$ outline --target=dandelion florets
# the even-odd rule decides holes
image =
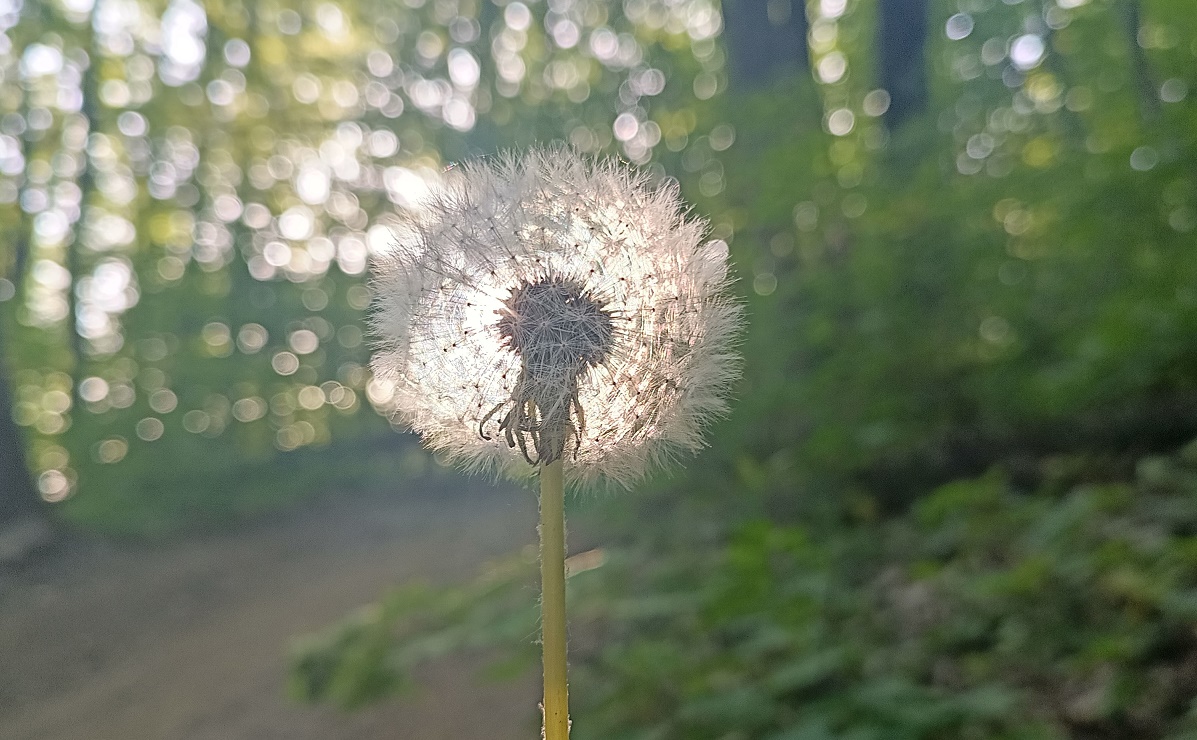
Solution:
[[[611,351],[613,328],[612,316],[604,309],[604,302],[592,295],[583,284],[558,276],[546,276],[535,281],[515,286],[499,313],[497,326],[506,346],[515,352],[536,374],[561,375],[574,380],[585,368],[599,365]]]
[[[374,330],[381,343],[372,363],[376,378],[391,387],[394,412],[434,449],[470,467],[524,476],[538,465],[566,456],[568,477],[576,483],[605,479],[627,486],[680,452],[700,449],[705,425],[726,411],[726,395],[739,367],[733,346],[740,322],[740,308],[728,295],[727,245],[705,239],[706,222],[687,216],[675,185],[652,186],[646,176],[615,162],[592,162],[564,148],[464,165],[404,223],[396,247],[376,260]]]

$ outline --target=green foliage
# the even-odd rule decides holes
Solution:
[[[975,28],[967,38],[953,42],[937,32],[929,44],[933,98],[927,115],[889,136],[869,113],[861,74],[819,88],[824,110],[802,90],[781,89],[728,110],[738,141],[722,162],[729,186],[709,209],[724,209],[736,227],[734,249],[751,296],[750,368],[735,430],[759,460],[776,453],[797,458],[786,465],[840,474],[893,469],[909,478],[972,458],[975,471],[1018,448],[1133,444],[1132,438],[1159,434],[1130,419],[1119,428],[1093,432],[1102,420],[1138,407],[1145,416],[1193,392],[1197,306],[1192,277],[1197,271],[1191,246],[1195,209],[1193,109],[1189,98],[1161,105],[1157,91],[1136,88],[1135,73],[1184,90],[1194,86],[1191,44],[1177,6],[1160,3],[1145,11],[1144,28],[1166,29],[1172,42],[1149,47],[1146,70],[1135,70],[1128,57],[1125,25],[1112,3],[1091,2],[1058,18],[1043,62],[1027,71],[982,62],[986,43],[1013,39],[1031,9],[979,2],[966,9]],[[839,138],[814,132],[833,110],[855,111],[855,128]],[[940,28],[956,4],[939,3],[931,27]],[[850,10],[840,34],[870,21]],[[1179,443],[1156,436],[1148,445]]]
[[[531,641],[537,629],[534,589],[538,572],[535,560],[525,555],[492,565],[469,587],[440,591],[421,584],[407,585],[324,633],[296,643],[289,693],[300,700],[328,700],[348,709],[411,687],[411,671],[423,662],[454,652],[504,646],[515,652],[495,666],[494,675],[500,676],[530,665],[539,655]]]
[[[1196,730],[1190,704],[1197,687],[1197,644],[1192,630],[1197,604],[1197,464],[1190,455],[1143,458],[1132,482],[1080,485],[1030,494],[1015,490],[997,473],[940,486],[901,517],[843,525],[842,519],[787,525],[756,519],[706,540],[698,536],[705,514],[686,507],[673,512],[681,536],[611,550],[600,566],[570,577],[573,736],[580,738],[953,738],[1184,737]],[[379,608],[301,649],[295,667],[303,697],[354,705],[400,683],[414,665],[452,649],[503,646],[527,657],[534,627],[534,564],[507,563],[464,590],[401,589]]]

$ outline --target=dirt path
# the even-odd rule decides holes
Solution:
[[[468,578],[483,563],[534,541],[536,510],[533,494],[472,485],[465,491],[340,496],[230,532],[157,547],[79,542],[67,546],[19,572],[0,572],[0,738],[7,740],[369,740],[377,738],[412,740],[512,740],[537,736],[537,676],[509,684],[486,684],[466,661],[430,668],[419,696],[349,714],[297,705],[285,698],[285,652],[290,636],[323,627],[377,596],[390,585],[412,579],[446,582]]]

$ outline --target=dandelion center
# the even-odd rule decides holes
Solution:
[[[504,409],[508,409],[498,420],[498,428],[510,447],[518,447],[526,460],[533,464],[552,462],[562,454],[568,439],[574,438],[576,452],[585,423],[583,410],[578,394],[580,376],[589,368],[602,364],[611,352],[614,332],[612,317],[602,302],[577,281],[555,276],[546,276],[517,286],[498,312],[497,329],[504,345],[519,356],[521,363],[520,375],[509,400],[498,405],[482,419],[478,432],[485,440],[490,438],[484,427]]]
[[[572,382],[588,368],[601,364],[610,352],[613,333],[612,317],[603,304],[575,281],[558,277],[546,277],[516,287],[499,311],[498,330],[505,344],[519,356],[528,375],[540,382]]]

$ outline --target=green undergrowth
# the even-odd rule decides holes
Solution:
[[[939,486],[901,516],[879,518],[835,506],[787,520],[753,517],[723,526],[712,525],[711,511],[663,492],[650,505],[671,518],[670,528],[612,535],[613,547],[576,555],[570,583],[572,738],[610,740],[664,738],[766,738],[773,740],[948,738],[1197,738],[1197,635],[1197,446],[1196,441],[1172,455],[1141,457],[1128,479],[1069,483],[1048,477],[1035,491],[1019,490],[1000,471]],[[423,662],[457,650],[491,655],[493,676],[536,665],[536,562],[520,555],[490,567],[471,583],[447,589],[408,585],[334,628],[296,643],[291,692],[304,699],[354,707],[411,686],[411,671]]]

